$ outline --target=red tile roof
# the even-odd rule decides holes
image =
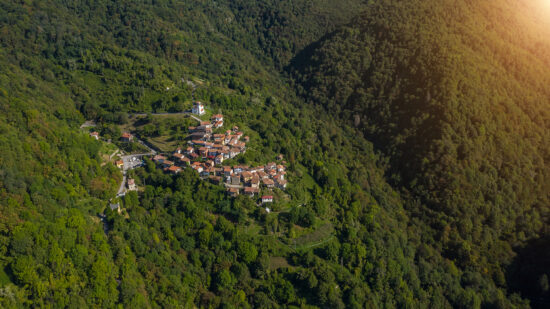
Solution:
[[[154,161],[163,160],[164,160],[167,158],[161,155],[155,155],[153,158]]]

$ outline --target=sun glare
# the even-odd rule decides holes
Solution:
[[[541,24],[542,25],[548,29],[550,29],[550,0],[537,0],[538,4],[536,10],[538,10],[537,14],[538,20]]]
[[[550,13],[550,0],[538,0],[538,3],[539,1],[541,7],[545,10],[548,12],[546,13]],[[549,14],[549,18],[550,20],[550,16]]]

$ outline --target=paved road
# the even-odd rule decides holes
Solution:
[[[198,122],[202,122],[203,121],[199,118],[191,114],[190,113],[190,117],[198,121]]]
[[[119,152],[119,149],[115,150],[109,157],[109,161],[110,160]]]
[[[126,191],[126,180],[127,176],[126,175],[126,171],[123,171],[123,178],[121,184],[117,193],[117,197],[120,197],[125,195]]]
[[[134,136],[134,141],[139,143],[146,147],[150,151],[147,153],[134,154],[122,156],[123,164],[123,178],[117,193],[117,197],[124,196],[126,192],[127,174],[127,170],[133,169],[143,165],[142,157],[145,156],[156,155],[157,151],[154,149],[147,143],[141,140]],[[188,109],[188,111],[172,113],[151,113],[151,115],[161,116],[176,115],[188,115],[192,118],[199,122],[203,121],[194,115]],[[193,88],[192,93],[192,98],[194,101],[194,95],[197,85],[190,80],[186,80],[182,77],[182,82],[186,83]],[[87,121],[80,127],[82,128],[95,126],[95,123],[92,121]],[[147,113],[136,113],[130,115],[134,116],[147,116]],[[243,188],[243,186],[239,186],[227,185],[231,187]],[[115,152],[111,157],[115,154]]]
[[[144,154],[130,155],[122,156],[123,164],[123,178],[118,191],[117,193],[117,197],[124,196],[126,192],[127,174],[127,170],[129,170],[143,165],[143,161],[140,159],[145,155],[149,155],[150,153],[146,154]]]
[[[151,151],[147,153],[133,154],[122,156],[123,164],[123,177],[122,182],[117,193],[117,196],[124,196],[126,192],[127,174],[127,170],[133,169],[143,165],[143,160],[141,159],[145,156],[156,155],[158,153],[148,145],[142,141],[135,137],[134,138],[135,141],[142,144]]]
[[[157,151],[151,147],[151,145],[143,141],[136,137],[134,137],[134,140],[139,143],[141,144],[149,150],[149,153],[147,154],[141,154],[141,156],[146,155],[153,155],[157,154]]]

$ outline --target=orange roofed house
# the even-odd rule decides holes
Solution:
[[[153,161],[160,164],[164,162],[167,158],[161,155],[156,155],[153,157]]]
[[[214,128],[219,128],[223,126],[223,115],[221,114],[216,114],[211,117],[211,120]]]
[[[121,140],[124,142],[131,142],[133,139],[133,135],[131,134],[132,133],[124,132],[121,137]]]
[[[262,180],[264,184],[267,188],[272,188],[275,186],[275,182],[272,179],[266,178]]]
[[[239,195],[239,189],[237,188],[228,188],[227,191],[229,196],[234,197],[238,195]]]
[[[259,193],[259,189],[257,188],[249,187],[245,187],[244,190],[245,195],[251,196],[252,197],[257,193]]]
[[[177,166],[173,165],[165,169],[168,172],[172,174],[179,174],[177,173],[181,172],[181,168]]]

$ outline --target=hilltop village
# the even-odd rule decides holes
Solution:
[[[243,165],[224,166],[223,162],[246,152],[246,145],[250,140],[236,125],[223,132],[224,118],[222,114],[211,115],[210,121],[203,121],[195,116],[191,116],[198,122],[197,126],[188,127],[187,147],[178,147],[172,154],[156,154],[152,158],[156,165],[167,173],[178,174],[185,168],[191,168],[198,172],[202,179],[208,180],[214,184],[225,186],[228,196],[233,197],[242,194],[252,197],[259,195],[261,189],[265,188],[269,193],[274,187],[283,190],[287,188],[286,171],[286,163],[281,155],[277,156],[277,162],[272,162],[265,165],[252,167]],[[191,111],[193,115],[201,116],[205,114],[204,105],[200,102],[195,102]],[[260,197],[263,204],[273,202],[273,195],[265,195]],[[123,141],[132,141],[132,135],[125,132],[122,137]],[[121,166],[123,162],[116,162],[117,166]]]

